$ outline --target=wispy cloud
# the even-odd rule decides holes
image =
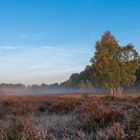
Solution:
[[[84,49],[79,47],[77,48],[57,46],[41,45],[43,46],[0,46],[0,49],[4,49],[6,51],[0,51],[0,57],[1,67],[0,78],[1,76],[0,82],[7,82],[5,81],[14,82],[24,82],[25,84],[29,84],[34,82],[38,83],[45,82],[51,83],[55,82],[59,82],[65,80],[69,77],[71,73],[75,72],[79,72],[84,69],[85,65],[87,64],[89,60],[87,56],[88,56],[88,50]]]
[[[17,48],[16,46],[0,46],[0,49],[9,50],[13,50]]]

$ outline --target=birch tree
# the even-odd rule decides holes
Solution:
[[[131,44],[129,44],[123,47],[120,46],[114,36],[112,36],[110,32],[104,32],[106,33],[102,36],[101,40],[96,42],[96,49],[94,57],[91,58],[92,67],[94,67],[94,78],[98,87],[102,87],[108,89],[110,89],[111,94],[121,94],[123,90],[124,87],[126,87],[130,86],[135,82],[136,78],[135,74],[137,69],[139,68],[139,55],[137,51],[135,50],[133,45]]]

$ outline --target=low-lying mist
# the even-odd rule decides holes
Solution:
[[[0,84],[0,95],[54,95],[77,94],[106,94],[110,93],[110,90],[99,88],[92,87],[90,88],[76,88],[68,87],[70,88],[64,87],[63,87],[57,84],[49,85],[44,84],[40,85],[36,85],[26,86],[22,84]],[[135,87],[137,86],[133,87],[125,88],[123,92],[124,93],[140,93],[140,88],[139,86]]]
[[[96,88],[92,87],[94,88],[81,88],[83,89],[75,88],[70,88],[54,87],[49,88],[37,87],[12,87],[9,86],[5,87],[0,87],[0,95],[57,95],[74,94],[106,94],[110,93],[110,91],[106,89]],[[124,89],[123,93],[140,93],[140,88],[136,87],[134,89],[134,87],[132,88],[128,88]]]
[[[101,93],[105,93],[109,92],[107,90],[99,89],[92,88],[88,89],[89,88],[82,89],[78,89],[70,88],[72,89],[60,88],[56,88],[46,89],[42,88],[36,89],[32,89],[24,88],[26,89],[21,88],[9,89],[11,88],[6,89],[8,88],[2,88],[4,89],[0,90],[0,95],[56,95],[71,94],[87,94],[96,93],[103,94]]]

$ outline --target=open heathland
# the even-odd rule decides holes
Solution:
[[[140,96],[137,95],[133,96],[132,94],[127,96],[95,96],[81,95],[69,96],[68,98],[61,96],[14,96],[0,96],[0,140],[134,140],[140,140]],[[78,98],[74,97],[78,96]]]

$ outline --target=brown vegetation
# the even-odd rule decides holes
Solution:
[[[109,140],[113,139],[120,140],[129,140],[133,139],[137,140],[140,139],[140,96],[126,96],[122,97],[108,96],[94,96],[90,97],[86,96],[82,96],[77,98],[71,97],[68,98],[60,97],[34,96],[0,96],[0,140],[50,140],[68,140],[66,139],[87,140],[93,139],[102,140]]]

